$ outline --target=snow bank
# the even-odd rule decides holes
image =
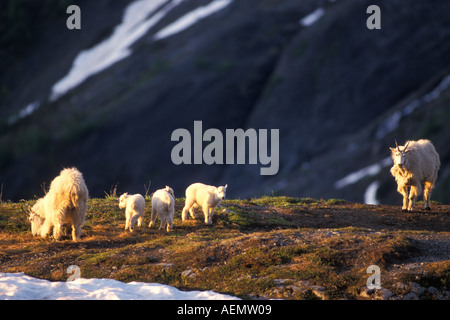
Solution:
[[[215,0],[207,5],[199,7],[184,15],[180,18],[174,22],[164,28],[157,33],[154,37],[155,40],[158,40],[169,37],[186,29],[198,22],[200,20],[205,18],[210,15],[223,9],[230,4],[233,0]]]
[[[335,182],[334,187],[337,189],[341,189],[347,186],[355,183],[361,180],[366,177],[371,177],[377,175],[382,169],[391,165],[392,161],[391,157],[387,157],[382,160],[372,165],[368,166],[349,174],[343,178]]]
[[[85,279],[81,278],[69,283],[67,282],[53,282],[28,276],[23,273],[0,273],[0,300],[76,300],[80,299],[85,300],[235,300],[239,298],[221,294],[211,291],[181,291],[171,286],[153,283],[133,282],[125,283],[110,279]]]
[[[115,63],[129,56],[132,52],[130,46],[146,34],[148,30],[163,18],[167,13],[183,0],[175,0],[163,7],[167,0],[139,0],[133,2],[127,6],[121,24],[116,26],[111,36],[95,46],[89,49],[81,51],[75,59],[69,73],[55,84],[52,89],[50,100],[54,101],[83,82],[89,77],[106,69]]]
[[[54,101],[82,83],[89,77],[102,71],[121,60],[126,58],[132,54],[131,45],[141,38],[171,10],[185,0],[173,0],[169,2],[166,0],[136,0],[127,6],[121,24],[116,26],[111,36],[100,43],[89,49],[81,51],[76,57],[68,74],[57,82],[52,89],[50,100]],[[154,40],[165,38],[184,30],[196,23],[200,20],[224,8],[230,4],[233,0],[215,0],[207,5],[196,8],[161,30],[154,36]]]

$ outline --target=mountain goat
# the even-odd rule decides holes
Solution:
[[[125,193],[120,196],[119,201],[119,208],[125,208],[125,213],[126,219],[125,226],[125,230],[130,230],[128,231],[133,232],[136,221],[139,228],[142,224],[144,215],[145,205],[145,201],[142,195],[139,194],[129,195]]]
[[[195,218],[194,209],[195,206],[200,206],[204,214],[205,222],[207,224],[212,224],[212,219],[215,207],[217,207],[225,197],[227,185],[218,187],[211,186],[200,183],[195,183],[186,188],[186,198],[185,205],[182,212],[182,221],[186,221],[187,217],[188,210],[192,218]]]
[[[151,202],[152,206],[151,213],[151,221],[149,225],[150,229],[155,223],[157,214],[160,218],[161,222],[159,230],[160,230],[166,227],[166,231],[169,232],[173,227],[173,220],[175,209],[175,198],[173,189],[166,185],[166,188],[160,189],[156,191],[153,195]]]
[[[89,194],[82,175],[75,167],[61,170],[60,174],[52,181],[48,193],[37,201],[30,211],[29,219],[31,223],[32,234],[45,238],[53,226],[53,235],[55,240],[60,240],[62,233],[62,227],[66,225],[66,231],[71,230],[73,241],[79,241],[81,234],[83,225],[85,221],[85,216]]]
[[[405,146],[398,146],[396,142],[396,148],[390,148],[392,153],[392,157],[394,164],[390,171],[394,177],[398,185],[398,192],[403,195],[403,202],[402,211],[408,211],[413,212],[415,203],[422,190],[422,183],[424,186],[424,205],[425,209],[430,210],[430,201],[431,191],[434,186],[440,166],[440,161],[439,156],[431,142],[425,139],[416,141],[407,141]],[[408,189],[410,186],[410,191],[408,196]]]

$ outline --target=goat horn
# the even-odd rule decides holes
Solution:
[[[22,205],[20,206],[22,213],[23,213],[28,217],[30,216],[31,212],[31,205],[25,202],[26,201],[22,199],[21,201],[20,201]]]
[[[407,148],[410,142],[411,141],[408,141],[405,146],[403,151],[406,151]]]
[[[396,149],[399,150],[399,147],[397,143],[396,138],[395,141]]]

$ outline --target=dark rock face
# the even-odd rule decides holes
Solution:
[[[83,16],[83,29],[76,32],[65,29],[65,12],[60,18],[46,22],[38,39],[5,71],[2,81],[10,94],[0,97],[5,108],[0,111],[4,119],[33,101],[40,101],[40,109],[12,126],[5,121],[0,126],[0,177],[5,186],[4,197],[13,199],[31,197],[40,192],[39,185],[55,176],[63,166],[77,166],[83,172],[91,194],[98,197],[118,182],[120,191],[143,192],[143,185],[152,180],[152,190],[165,185],[173,187],[177,196],[182,196],[187,185],[199,181],[210,184],[229,184],[228,194],[230,198],[276,193],[298,196],[333,197],[362,201],[368,185],[376,180],[379,184],[377,198],[380,202],[401,203],[388,167],[342,188],[336,188],[334,183],[350,173],[373,164],[389,156],[389,148],[396,138],[401,144],[408,139],[430,138],[441,155],[442,166],[434,199],[445,202],[450,186],[449,152],[446,143],[450,136],[444,125],[450,116],[447,105],[450,93],[446,86],[432,102],[422,98],[434,90],[450,72],[450,22],[447,17],[450,5],[444,1],[380,1],[382,30],[368,30],[366,25],[368,1],[329,1],[256,0],[236,1],[178,34],[155,42],[153,36],[161,29],[197,7],[212,3],[205,1],[184,1],[172,10],[132,46],[132,55],[90,78],[55,102],[48,101],[51,86],[69,71],[72,62],[79,51],[91,47],[108,36],[121,20],[123,10],[130,1],[79,2]],[[193,133],[194,120],[202,120],[203,131],[215,127],[225,134],[225,129],[280,129],[280,170],[275,176],[260,176],[260,165],[173,165],[170,152],[177,142],[171,141],[171,133],[178,128],[185,128]],[[324,8],[324,15],[310,27],[302,27],[298,21],[319,7]],[[402,115],[390,130],[379,131],[397,110]],[[401,111],[418,98],[421,104],[409,114]]]

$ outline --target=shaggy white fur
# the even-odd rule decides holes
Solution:
[[[144,215],[145,205],[145,201],[142,195],[139,194],[129,195],[125,193],[120,196],[119,201],[119,208],[125,208],[126,223],[125,224],[125,230],[130,230],[128,231],[133,232],[136,221],[139,228],[142,224]]]
[[[212,224],[212,219],[214,210],[221,202],[225,197],[226,193],[227,185],[218,187],[211,186],[200,183],[195,183],[186,188],[186,198],[185,205],[182,212],[182,219],[184,222],[187,218],[188,210],[192,218],[195,218],[194,207],[196,206],[200,206],[204,214],[205,222],[207,224]]]
[[[81,238],[82,227],[85,221],[85,216],[87,208],[87,201],[89,196],[87,188],[82,175],[75,167],[61,170],[59,177],[58,175],[51,183],[50,189],[44,197],[38,200],[31,210],[29,218],[33,235],[39,235],[45,238],[53,227],[53,235],[55,240],[60,240],[62,233],[62,227],[66,225],[66,231],[71,230],[73,241],[77,241]]]
[[[409,141],[403,146],[396,146],[396,148],[391,148],[394,164],[390,171],[394,177],[398,185],[398,192],[403,195],[403,202],[402,211],[408,211],[413,212],[415,203],[422,190],[422,183],[424,186],[424,205],[425,209],[430,209],[430,203],[431,191],[435,184],[440,166],[440,161],[439,156],[431,142],[425,139],[415,141]],[[410,187],[410,192],[407,191]]]
[[[167,233],[168,232],[173,229],[173,221],[175,209],[175,198],[173,189],[167,186],[165,188],[157,190],[153,195],[152,199],[151,220],[149,227],[152,227],[155,223],[157,215],[161,218],[161,222],[159,230],[166,228]]]

